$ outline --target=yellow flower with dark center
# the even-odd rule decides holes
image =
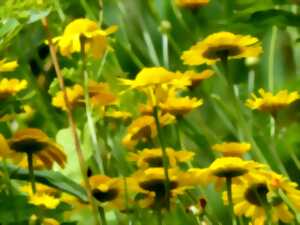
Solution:
[[[169,113],[173,115],[180,116],[181,116],[188,113],[194,109],[202,105],[203,104],[203,100],[201,99],[186,97],[171,97],[166,100],[167,101],[161,102],[159,104],[159,108],[161,109],[162,113]]]
[[[200,65],[205,63],[211,65],[224,58],[232,59],[252,57],[256,57],[262,53],[262,48],[260,44],[258,39],[249,35],[238,35],[228,32],[219,32],[211,35],[199,42],[188,50],[183,53],[181,57],[185,64],[192,65]]]
[[[289,210],[286,204],[282,201],[276,201],[272,200],[272,193],[269,188],[266,178],[257,174],[253,174],[250,179],[245,179],[241,183],[233,184],[232,189],[232,195],[234,207],[234,213],[238,216],[242,216],[251,217],[253,225],[261,225],[265,224],[267,217],[266,206],[269,205],[270,207],[270,212],[272,223],[277,223],[281,221],[285,223],[291,223],[294,217],[292,213]],[[226,204],[228,203],[225,191],[223,198]]]
[[[17,94],[19,92],[27,87],[27,82],[26,80],[10,79],[4,78],[0,80],[0,100],[3,100],[11,96],[13,96]]]
[[[145,149],[136,153],[130,153],[129,156],[129,160],[134,161],[136,161],[137,165],[140,169],[146,169],[150,167],[163,167],[163,160],[162,149],[160,148],[156,148],[152,149]],[[182,151],[175,151],[174,149],[170,148],[166,148],[166,152],[168,157],[169,167],[176,167],[178,163],[182,162],[186,162],[190,160],[191,160],[194,155],[194,153],[190,151],[180,150]]]
[[[139,201],[141,207],[145,208],[148,207],[155,207],[155,204],[159,204],[161,207],[165,207],[165,197],[167,193],[165,186],[165,177],[164,168],[148,168],[148,169],[141,171],[136,172],[133,176],[134,179],[137,183],[140,189],[140,193],[144,194],[144,198]],[[175,197],[184,193],[186,189],[191,188],[183,182],[188,179],[182,179],[183,176],[187,176],[183,173],[175,169],[168,169],[170,193],[171,200],[177,198]]]
[[[127,147],[128,149],[132,149],[139,141],[143,142],[147,141],[147,139],[156,137],[157,135],[157,129],[155,121],[155,118],[152,116],[147,115],[136,118],[131,124],[130,124],[127,130],[127,134],[125,136],[122,141],[123,145]],[[159,116],[159,120],[162,127],[172,123],[175,122],[176,118],[170,114],[166,114]]]
[[[7,72],[14,71],[18,66],[18,65],[17,61],[11,61],[7,62],[7,59],[4,59],[0,60],[0,73],[3,72]]]
[[[191,82],[191,86],[193,87],[198,85],[200,82],[209,78],[215,74],[213,70],[211,70],[207,69],[199,73],[195,71],[190,70],[183,73],[180,73],[184,76],[188,77],[188,78]]]
[[[34,157],[36,157],[43,162],[46,168],[51,169],[54,162],[57,162],[61,167],[65,167],[66,156],[61,147],[49,138],[44,132],[39,129],[33,128],[26,128],[16,132],[13,137],[9,141],[9,145],[11,150],[12,150],[17,154],[12,154],[14,158],[21,158],[25,157],[25,153],[33,154]]]
[[[149,68],[143,68],[137,75],[135,79],[135,80],[124,79],[120,79],[121,83],[133,89],[142,89],[142,90],[146,88],[155,88],[158,86],[165,85],[169,85],[174,86],[178,88],[182,88],[188,86],[191,82],[185,77],[180,74],[169,71],[162,67],[151,67]]]
[[[95,58],[101,58],[105,52],[108,47],[108,43],[107,36],[113,33],[117,30],[117,26],[112,26],[105,30],[103,30],[98,27],[97,23],[91,20],[83,18],[81,18],[73,21],[67,25],[62,36],[55,37],[53,40],[54,43],[57,43],[61,54],[64,56],[69,56],[73,53],[81,51],[81,38],[83,38],[85,44],[84,48],[86,52],[91,54]]]
[[[92,193],[95,199],[101,204],[110,208],[116,208],[121,210],[125,208],[126,206],[125,202],[124,189],[124,183],[123,179],[119,178],[112,178],[107,176],[101,175],[96,175],[89,178],[89,181],[91,185],[92,191]]]
[[[271,92],[267,92],[262,89],[259,89],[259,93],[261,97],[258,97],[254,94],[252,94],[251,98],[247,99],[246,103],[246,107],[247,106],[253,110],[257,110],[266,112],[273,113],[280,109],[285,107],[299,99],[300,99],[300,94],[296,91],[290,93],[286,90],[279,91],[275,96]]]
[[[238,157],[221,157],[223,158],[218,158],[210,165],[209,170],[210,170],[212,175],[217,177],[226,178],[232,178],[244,175],[250,171],[261,167],[261,165],[253,161],[245,161]]]
[[[71,109],[80,104],[83,104],[79,101],[83,99],[84,93],[82,86],[75,84],[75,85],[71,87],[67,87],[66,90],[67,95],[70,105]],[[65,111],[67,110],[67,107],[64,99],[64,95],[63,91],[59,91],[52,99],[52,105],[56,107],[60,108]]]
[[[41,206],[46,208],[49,209],[54,209],[59,205],[61,201],[60,200],[56,195],[57,195],[57,190],[55,190],[55,189],[42,184],[37,184],[36,187],[36,191],[37,192],[33,193],[31,187],[28,185],[21,187],[21,191],[26,193],[28,196],[29,203],[37,206]]]
[[[176,4],[181,7],[194,8],[201,6],[207,5],[209,2],[209,0],[176,0]]]
[[[229,156],[234,157],[240,157],[245,153],[249,151],[251,147],[251,145],[250,143],[242,142],[243,143],[237,142],[223,142],[225,143],[217,144],[213,145],[212,148],[215,151],[222,153],[225,157]]]

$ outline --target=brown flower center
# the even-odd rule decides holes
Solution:
[[[214,60],[214,59],[218,59],[220,58],[234,56],[239,55],[242,51],[238,46],[232,45],[223,45],[215,47],[210,47],[203,53],[203,57]]]
[[[260,184],[255,184],[248,188],[246,191],[244,196],[248,202],[257,206],[264,206],[267,202],[267,194],[269,191],[267,185],[264,183],[258,183]]]
[[[149,167],[163,167],[163,161],[162,157],[148,157],[150,158],[146,158],[145,161],[147,164],[148,162]]]
[[[33,153],[40,151],[48,146],[48,143],[31,138],[26,138],[28,139],[18,140],[20,141],[15,141],[10,144],[11,149],[12,149],[18,152]]]
[[[96,189],[92,191],[93,196],[99,201],[101,202],[105,202],[110,201],[115,199],[118,195],[119,194],[117,189],[110,189],[106,192],[103,192],[98,189]]]
[[[161,198],[165,197],[166,193],[165,184],[165,180],[163,179],[154,179],[150,180],[139,183],[139,186],[143,189],[149,191],[155,192],[156,198]],[[169,185],[170,189],[170,190],[174,189],[178,187],[178,183],[175,181],[170,181]]]
[[[217,170],[213,173],[215,176],[222,177],[231,178],[235,177],[240,176],[248,172],[248,170],[243,168],[230,168],[226,169],[221,169]]]

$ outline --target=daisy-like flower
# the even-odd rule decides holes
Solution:
[[[136,118],[131,124],[130,124],[127,130],[127,134],[125,136],[122,141],[123,145],[127,147],[128,149],[132,149],[139,141],[143,142],[147,141],[148,138],[153,138],[157,136],[157,129],[155,121],[155,118],[152,116],[147,115]],[[174,122],[176,118],[170,114],[165,114],[160,116],[159,115],[159,120],[162,127]]]
[[[234,157],[242,157],[242,155],[250,150],[252,144],[244,142],[240,143],[241,142],[223,142],[225,143],[217,144],[213,145],[212,148],[215,151],[222,153],[224,157],[229,157],[227,156]]]
[[[39,129],[33,128],[26,128],[16,132],[13,136],[9,141],[10,149],[15,152],[10,156],[17,160],[21,161],[23,157],[25,157],[24,153],[31,154],[39,159],[44,165],[47,169],[51,169],[54,162],[57,162],[61,167],[65,167],[66,156],[61,147],[49,138],[44,132]]]
[[[256,57],[262,53],[262,48],[257,38],[247,35],[246,36],[234,34],[230,32],[219,32],[211,35],[199,42],[188,50],[183,53],[181,57],[185,64],[190,65],[200,65],[205,63],[209,65],[215,64],[216,62],[225,58],[232,59],[252,57]]]
[[[136,153],[130,153],[129,156],[129,160],[134,161],[136,161],[137,165],[140,169],[146,169],[150,167],[163,167],[163,157],[161,148],[156,148],[154,149],[145,149]],[[175,151],[174,149],[170,148],[166,148],[166,152],[168,157],[169,167],[176,167],[178,163],[182,162],[186,162],[190,160],[191,160],[194,155],[194,153],[190,151],[180,150],[182,151]]]
[[[234,207],[234,212],[237,216],[241,216],[252,217],[252,225],[263,225],[267,219],[267,215],[266,208],[269,208],[271,217],[272,223],[277,223],[281,221],[285,223],[291,223],[294,218],[293,214],[289,210],[286,204],[282,201],[274,200],[273,198],[273,194],[269,187],[267,178],[255,173],[251,175],[251,179],[243,179],[242,182],[232,185],[232,195]],[[224,193],[223,198],[226,205],[227,201],[226,193]]]
[[[211,70],[207,69],[199,73],[195,71],[190,70],[183,73],[180,73],[184,76],[188,77],[188,78],[191,82],[191,86],[193,87],[197,86],[200,82],[207,79],[211,77],[215,74],[213,70]]]
[[[32,190],[29,185],[24,185],[26,186],[21,187],[21,191],[27,194],[29,203],[34,205],[44,207],[48,209],[55,209],[60,203],[61,202],[59,198],[55,196],[57,195],[57,191],[55,189],[42,184],[37,184],[36,187],[36,192],[34,193],[33,194]]]
[[[167,101],[161,102],[159,103],[159,107],[163,114],[164,113],[169,113],[176,116],[181,116],[188,113],[194,109],[197,108],[203,104],[203,100],[201,99],[186,97],[171,97],[166,100]]]
[[[17,61],[11,61],[7,62],[7,59],[3,59],[1,60],[0,61],[0,72],[7,72],[14,71],[18,66],[18,65]]]
[[[27,82],[26,80],[10,79],[4,78],[0,80],[0,100],[3,100],[11,96],[13,96],[17,94],[19,92],[27,87]]]
[[[101,175],[96,175],[89,178],[89,181],[91,185],[93,197],[98,200],[98,202],[104,206],[111,208],[116,208],[121,210],[125,208],[126,206],[125,202],[124,187],[124,183],[123,179],[119,178],[112,178],[107,176]]]
[[[105,30],[103,30],[98,26],[96,22],[85,18],[81,18],[73,21],[67,25],[62,36],[55,37],[53,40],[54,43],[57,43],[61,54],[64,56],[69,56],[73,53],[81,51],[81,38],[84,38],[84,44],[85,44],[84,48],[86,52],[91,54],[94,58],[98,59],[102,57],[106,50],[108,46],[107,36],[113,33],[117,30],[117,26],[112,26]]]
[[[103,106],[110,105],[116,103],[117,99],[117,98],[111,91],[108,84],[102,82],[98,83],[94,81],[89,81],[88,90],[91,102],[91,105],[94,107],[99,106]]]
[[[141,171],[136,172],[133,176],[133,178],[137,183],[140,189],[140,193],[142,193],[144,198],[139,200],[140,206],[144,208],[153,207],[157,204],[161,207],[165,207],[166,201],[165,197],[167,193],[165,186],[165,174],[163,168],[148,168],[148,169]],[[184,194],[184,191],[190,187],[183,182],[188,179],[181,179],[186,175],[182,172],[175,169],[168,169],[170,193],[171,200],[176,198],[179,195]]]
[[[140,89],[142,90],[149,87],[154,88],[158,86],[165,85],[170,85],[179,88],[185,87],[190,84],[190,81],[185,77],[178,73],[174,73],[165,69],[166,68],[160,67],[152,67],[148,68],[143,68],[137,75],[135,79],[135,80],[124,79],[120,79],[121,83],[125,85],[130,87],[132,89]]]
[[[81,85],[75,84],[75,85],[71,87],[67,87],[66,90],[71,109],[72,109],[83,102],[81,102],[79,101],[83,99],[84,93],[83,89]],[[52,99],[52,105],[65,111],[67,110],[67,107],[64,99],[64,95],[63,91],[60,91],[56,93],[56,94]]]
[[[207,5],[209,2],[209,0],[176,0],[176,4],[181,7],[194,8],[201,6]]]
[[[278,110],[285,107],[299,99],[300,99],[300,94],[296,91],[290,93],[286,90],[279,91],[275,96],[271,92],[267,92],[262,89],[259,89],[259,93],[261,97],[258,97],[254,94],[252,94],[251,98],[247,99],[246,103],[246,107],[247,106],[253,110],[257,110],[265,112],[274,113]]]

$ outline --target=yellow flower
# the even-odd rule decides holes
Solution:
[[[199,73],[195,71],[190,70],[183,73],[181,74],[184,76],[188,77],[188,78],[191,82],[191,86],[193,87],[197,85],[202,81],[209,78],[215,74],[213,70],[211,70],[207,69]]]
[[[43,163],[46,168],[51,169],[53,164],[53,162],[57,162],[61,167],[65,167],[66,156],[61,147],[51,140],[42,130],[34,128],[26,128],[16,132],[13,137],[9,141],[9,145],[11,150],[15,152],[12,157],[21,161],[23,157],[25,157],[24,153],[28,153],[32,154],[39,159]]]
[[[173,115],[180,116],[181,116],[188,113],[194,109],[202,105],[203,104],[203,100],[201,99],[186,97],[171,97],[166,100],[167,101],[161,102],[159,104],[159,108],[161,109],[162,113],[169,113]]]
[[[142,89],[142,90],[146,88],[155,88],[158,86],[165,85],[169,85],[174,86],[178,88],[187,87],[190,83],[189,79],[188,79],[180,74],[169,71],[162,67],[151,67],[149,68],[143,68],[137,75],[135,79],[135,80],[124,79],[120,79],[121,83],[133,89]]]
[[[3,72],[7,72],[14,71],[18,66],[18,65],[17,61],[11,61],[7,62],[6,63],[7,59],[3,59],[1,60],[0,61],[0,73]]]
[[[84,93],[82,86],[75,84],[75,85],[71,87],[67,87],[66,90],[67,95],[70,105],[71,109],[72,109],[79,104],[81,104],[80,100],[82,100]],[[63,91],[59,91],[52,99],[52,105],[56,107],[60,108],[65,111],[67,110],[67,107],[64,99],[64,95]]]
[[[0,133],[0,159],[3,158],[5,158],[10,155],[10,149],[7,141],[4,136]]]
[[[165,177],[164,168],[150,168],[145,170],[136,172],[133,176],[133,178],[137,183],[140,189],[140,193],[144,194],[144,198],[139,201],[140,206],[144,208],[149,207],[155,207],[155,204],[159,204],[161,208],[164,207],[166,202],[165,201],[166,192],[165,185]],[[171,200],[176,198],[176,196],[183,194],[186,189],[191,187],[184,183],[187,179],[182,179],[186,174],[175,169],[169,169],[168,172],[170,184],[170,194]]]
[[[93,107],[100,106],[110,105],[116,102],[117,98],[110,90],[109,85],[106,83],[98,83],[94,81],[89,81],[88,90],[91,102],[91,104]]]
[[[4,78],[0,80],[0,100],[6,99],[7,98],[11,96],[13,96],[20,91],[26,88],[27,86],[27,82],[26,80],[10,79]]]
[[[130,124],[127,130],[127,134],[125,136],[122,141],[123,145],[127,147],[128,149],[132,149],[139,141],[145,142],[149,138],[153,138],[157,136],[157,130],[155,122],[155,118],[152,116],[145,115],[137,118]],[[162,127],[174,122],[175,121],[175,117],[169,114],[165,114],[161,116],[159,116],[160,124]]]
[[[43,225],[60,225],[60,223],[56,220],[52,218],[44,218],[42,224]]]
[[[234,207],[234,213],[238,216],[242,216],[251,217],[253,225],[264,225],[267,218],[267,214],[265,210],[266,205],[271,206],[270,211],[272,221],[268,221],[277,224],[279,220],[285,223],[291,223],[294,217],[292,213],[289,210],[286,204],[281,200],[272,199],[273,195],[268,185],[267,180],[264,176],[260,176],[259,174],[252,174],[251,179],[245,179],[241,183],[233,184],[232,189],[232,195]],[[225,191],[223,198],[226,204],[228,203]]]
[[[153,149],[145,149],[137,153],[130,153],[129,156],[129,160],[134,161],[136,161],[137,165],[140,169],[146,169],[150,167],[163,167],[163,163],[162,150],[161,148],[157,148]],[[175,151],[174,149],[170,148],[166,148],[169,163],[169,167],[176,167],[178,162],[186,162],[190,160],[191,160],[194,155],[194,153],[193,152],[181,150],[182,151]]]
[[[213,145],[212,148],[215,151],[222,153],[225,157],[229,156],[234,157],[240,157],[245,153],[249,151],[251,147],[251,145],[250,143],[242,142],[243,143],[235,142],[223,142],[225,143],[217,144]]]
[[[36,193],[33,193],[31,187],[28,185],[21,187],[21,191],[26,193],[28,196],[29,203],[30,203],[37,206],[42,206],[48,209],[55,209],[59,204],[61,202],[59,198],[56,197],[57,191],[53,188],[41,184],[37,184],[36,187]]]
[[[114,111],[109,111],[105,112],[104,117],[110,120],[117,120],[128,121],[132,116],[133,115],[129,112],[125,111],[112,110]]]
[[[254,94],[252,94],[252,98],[248,99],[247,98],[246,105],[247,106],[253,110],[259,110],[261,111],[273,113],[282,108],[286,107],[290,104],[299,99],[300,97],[299,93],[295,91],[295,92],[288,93],[288,91],[286,90],[279,91],[276,95],[273,95],[273,94],[269,92],[265,92],[263,89],[259,89],[259,93],[261,97],[258,97]]]
[[[69,56],[73,53],[81,51],[81,38],[84,38],[84,42],[85,44],[84,48],[86,53],[90,53],[95,58],[101,58],[105,52],[108,46],[107,36],[112,33],[113,33],[117,30],[117,26],[112,26],[105,30],[100,29],[97,24],[97,23],[91,20],[83,18],[81,18],[73,21],[67,25],[62,36],[59,36],[53,39],[53,42],[58,44],[60,51],[63,56]]]
[[[250,36],[238,35],[228,32],[219,32],[211,35],[199,42],[188,50],[183,53],[181,57],[185,64],[192,65],[200,65],[205,63],[209,65],[215,64],[215,63],[223,58],[227,58],[231,59],[236,58],[240,58],[255,57],[261,54],[262,48],[257,38]]]
[[[176,0],[176,4],[181,7],[184,7],[193,8],[201,6],[206,5],[209,3],[209,0]]]
[[[122,178],[112,178],[107,176],[101,175],[96,175],[89,178],[89,181],[91,185],[92,191],[93,196],[98,200],[100,204],[104,205],[110,208],[116,208],[121,210],[125,208],[126,207],[124,191],[124,182]]]

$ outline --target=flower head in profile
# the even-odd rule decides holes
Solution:
[[[181,7],[194,8],[201,6],[207,5],[209,2],[209,0],[176,0],[176,4]]]
[[[57,44],[62,55],[65,56],[69,56],[73,53],[81,51],[81,38],[85,39],[84,40],[84,48],[86,52],[91,54],[94,58],[98,59],[102,57],[106,50],[108,46],[107,36],[116,31],[118,27],[114,26],[110,27],[105,30],[103,30],[98,26],[96,22],[85,18],[79,18],[81,19],[76,19],[67,25],[64,31],[63,35],[54,38],[53,42]]]
[[[62,167],[64,167],[66,162],[66,156],[61,147],[49,138],[42,130],[34,128],[26,128],[16,132],[13,136],[8,142],[11,150],[15,153],[10,154],[12,158],[19,162],[26,156],[24,153],[31,154],[35,157],[42,162],[47,169],[51,169],[55,161]]]
[[[17,94],[19,92],[27,87],[27,82],[26,80],[10,79],[4,78],[0,80],[0,100],[3,100],[11,96],[13,96]]]
[[[300,99],[300,94],[296,91],[290,93],[286,90],[279,91],[275,96],[271,92],[267,92],[262,89],[259,89],[259,93],[261,97],[258,97],[254,94],[252,94],[251,98],[247,99],[246,103],[246,107],[247,106],[253,110],[257,110],[265,112],[274,113],[278,110],[285,107],[299,99]]]
[[[156,148],[154,149],[145,149],[136,153],[130,153],[129,156],[129,160],[134,161],[136,161],[137,166],[141,169],[144,169],[156,167],[163,167],[163,157],[161,148]],[[169,163],[169,167],[173,167],[171,168],[177,167],[177,164],[181,162],[186,162],[190,160],[191,160],[194,155],[194,153],[190,151],[180,150],[182,151],[175,151],[175,150],[171,148],[167,148],[166,150],[168,158]]]
[[[252,218],[252,224],[258,225],[266,223],[267,217],[266,206],[270,206],[269,207],[271,218],[270,222],[274,223],[278,223],[279,221],[290,224],[294,218],[294,216],[289,210],[288,206],[281,199],[276,197],[274,199],[274,194],[269,187],[268,181],[265,177],[255,173],[247,178],[241,180],[243,181],[232,185],[232,194],[234,209],[234,213],[238,216],[244,216]],[[226,204],[228,203],[225,191],[223,198]]]
[[[92,189],[92,193],[94,197],[98,202],[104,206],[112,208],[116,208],[121,210],[125,208],[126,206],[125,202],[124,187],[124,181],[120,178],[112,178],[107,176],[101,175],[95,175],[91,177],[90,176],[89,181]]]
[[[224,58],[232,59],[252,57],[256,57],[262,53],[262,48],[260,44],[258,39],[249,35],[240,35],[234,34],[230,32],[219,32],[211,35],[196,44],[182,54],[181,58],[185,64],[190,65],[198,65],[205,64],[211,65]]]
[[[157,204],[161,207],[165,207],[165,203],[166,198],[165,197],[167,193],[165,186],[165,174],[163,168],[147,168],[149,169],[137,171],[133,176],[133,179],[136,181],[141,193],[144,196],[139,201],[140,206],[144,208],[153,207]],[[183,194],[186,189],[191,187],[184,183],[187,179],[181,179],[186,176],[184,172],[181,172],[175,169],[169,169],[168,172],[170,184],[170,194],[171,200],[175,200],[177,196]]]
[[[144,115],[146,116],[141,116],[134,120],[132,122],[129,126],[127,130],[127,134],[125,136],[122,140],[122,144],[128,148],[128,149],[132,149],[134,146],[140,142],[144,142],[148,139],[150,138],[151,139],[157,136],[157,129],[154,116]],[[159,120],[162,127],[172,123],[175,122],[176,118],[170,114],[166,114],[159,116]]]
[[[0,73],[3,72],[7,72],[14,71],[18,66],[18,65],[17,61],[8,61],[7,63],[7,59],[4,59],[0,60]]]
[[[185,71],[184,73],[181,73],[182,75],[187,77],[191,82],[191,85],[189,86],[194,87],[198,85],[198,84],[204,80],[205,80],[211,77],[215,74],[213,70],[207,69],[201,72],[200,73],[192,70]]]
[[[212,148],[213,150],[222,153],[226,158],[227,156],[234,157],[240,157],[245,153],[249,151],[251,147],[251,145],[250,143],[242,142],[243,143],[237,142],[223,142],[225,143],[217,144],[213,145]]]

